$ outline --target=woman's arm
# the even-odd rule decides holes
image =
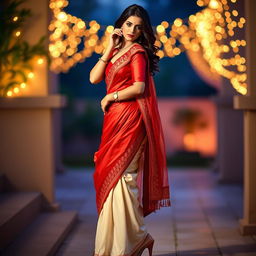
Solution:
[[[138,96],[144,93],[145,83],[143,82],[134,82],[133,85],[130,86],[122,90],[119,90],[118,93],[118,99],[120,100],[124,100],[137,97]],[[101,107],[105,115],[107,105],[110,103],[115,100],[114,97],[114,92],[106,95],[101,101]]]
[[[145,88],[146,70],[147,65],[145,55],[145,54],[141,52],[137,53],[132,56],[130,65],[131,69],[132,78],[133,84],[130,86],[122,90],[118,90],[118,98],[120,101],[123,100],[134,98],[144,93]],[[102,99],[101,104],[102,109],[105,114],[106,108],[106,106],[110,103],[115,100],[113,96],[114,96],[114,92],[108,94]]]
[[[98,61],[95,66],[94,66],[90,72],[90,77],[89,79],[91,83],[96,84],[100,82],[104,77],[104,76],[106,65],[112,50],[114,50],[115,46],[117,46],[120,40],[120,38],[122,35],[122,29],[118,28],[115,28],[113,32],[110,34],[109,38],[109,42],[105,52],[104,53],[101,58],[103,59]]]
[[[133,85],[126,88],[118,91],[118,100],[124,100],[134,98],[142,94],[143,94],[145,87],[145,82],[134,82]],[[109,98],[110,101],[114,101],[114,95],[113,97],[114,92],[112,93],[107,94]]]
[[[138,52],[133,55],[132,55],[130,64],[132,79],[133,83],[132,86],[130,86],[122,90],[118,91],[118,96],[119,100],[123,100],[132,98],[144,93],[145,84],[146,64],[146,60],[145,53],[143,52]],[[114,99],[112,93],[110,99]]]
[[[144,93],[145,85],[146,65],[146,60],[145,53],[143,52],[138,52],[133,55],[132,54],[130,65],[132,78],[133,84],[130,86],[122,90],[118,91],[118,96],[119,100],[123,100],[132,98]],[[113,93],[110,94],[110,99],[113,100]]]
[[[90,72],[90,81],[92,84],[96,84],[100,82],[104,77],[104,76],[106,65],[109,58],[110,52],[111,54],[112,48],[110,47],[108,47],[105,52],[102,56],[101,58],[104,60],[103,62],[102,60],[98,60],[98,61],[95,65]]]

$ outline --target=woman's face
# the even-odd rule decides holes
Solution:
[[[139,17],[135,16],[131,16],[123,23],[122,27],[123,35],[125,39],[125,40],[130,41],[134,41],[141,35],[142,31],[142,19]]]

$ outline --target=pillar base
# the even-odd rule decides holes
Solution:
[[[241,234],[245,236],[248,235],[256,235],[256,223],[252,224],[247,223],[245,219],[239,219],[239,229]]]

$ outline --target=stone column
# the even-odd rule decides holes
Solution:
[[[243,218],[239,220],[240,226],[240,230],[243,235],[249,235],[256,234],[256,163],[256,74],[255,70],[256,64],[256,47],[255,49],[256,41],[256,20],[255,16],[256,10],[256,1],[252,0],[246,0],[245,3],[246,31],[246,55],[247,77],[247,82],[248,90],[246,96],[234,96],[234,108],[236,109],[243,110],[244,122],[244,207]]]
[[[233,105],[233,97],[240,94],[232,87],[231,81],[225,78],[222,78],[222,87],[217,97],[212,98],[216,104],[217,110],[217,118],[218,148],[218,154],[216,158],[215,169],[219,172],[218,183],[243,183],[243,112],[234,110]],[[240,16],[244,16],[244,1],[238,1],[235,5],[235,9],[238,10]],[[232,40],[241,39],[245,37],[243,30],[237,29],[235,34],[232,38]],[[228,53],[224,53],[224,58],[231,58],[235,55],[232,50]],[[224,43],[228,45],[231,38],[229,37],[226,39],[224,39]],[[242,46],[239,50],[239,54],[244,55],[244,49]],[[229,5],[232,7],[233,5]]]
[[[242,148],[243,140],[243,118],[242,113],[238,112],[233,109],[232,101],[233,97],[236,93],[232,86],[228,80],[223,78],[222,87],[220,94],[216,97],[212,98],[216,105],[217,109],[217,141],[218,147],[216,161],[216,167],[219,174],[218,179],[218,183],[243,183],[243,152]]]

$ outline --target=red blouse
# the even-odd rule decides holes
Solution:
[[[116,90],[121,90],[127,87],[132,85],[135,82],[145,82],[146,69],[147,65],[145,53],[143,52],[138,52],[134,54],[133,54],[130,61],[129,65],[126,65],[119,69],[115,75],[111,84],[113,84],[116,86],[111,86],[111,88],[107,88],[107,94],[115,91]],[[122,60],[126,60],[128,56],[130,49],[129,50],[119,57],[113,64],[110,60],[105,70],[105,76],[110,70],[114,64],[117,64],[117,62],[122,62]],[[111,57],[112,58],[115,52],[119,52],[115,48],[112,52]]]

